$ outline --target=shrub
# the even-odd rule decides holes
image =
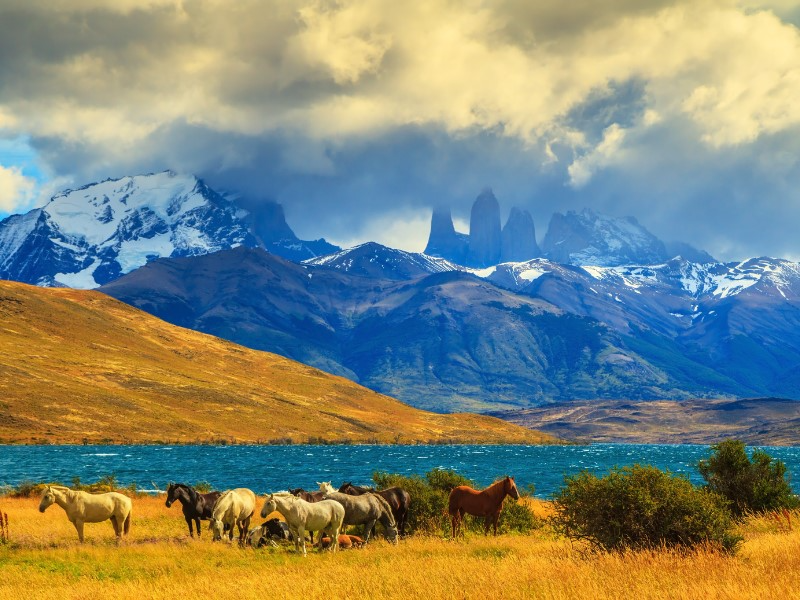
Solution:
[[[378,489],[397,486],[409,492],[411,496],[411,502],[407,524],[407,531],[447,536],[451,533],[451,522],[448,513],[449,492],[455,487],[461,485],[475,486],[472,481],[451,470],[434,469],[422,477],[418,475],[407,476],[382,472],[373,472],[373,479]],[[526,533],[539,525],[537,519],[525,504],[506,497],[500,517],[498,532],[507,532],[512,531]],[[466,517],[463,528],[483,533],[483,518]]]
[[[782,461],[774,459],[762,450],[755,450],[749,459],[743,442],[731,439],[712,446],[712,456],[699,462],[698,469],[707,483],[706,487],[727,499],[732,513],[738,517],[750,512],[761,512],[784,508],[792,508],[798,505],[797,498],[793,495],[785,465]]]
[[[690,547],[705,543],[733,552],[741,539],[730,534],[731,519],[723,498],[707,490],[696,488],[685,477],[677,477],[652,466],[635,465],[631,467],[614,468],[605,477],[598,477],[587,471],[565,478],[565,485],[556,495],[554,504],[555,512],[552,523],[557,531],[572,539],[587,541],[596,548],[607,550],[639,549],[665,547]]]

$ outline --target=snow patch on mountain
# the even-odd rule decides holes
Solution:
[[[370,242],[324,256],[304,260],[303,264],[325,267],[355,275],[371,276],[397,280],[409,279],[427,274],[464,270],[464,268],[442,258],[431,256],[421,253],[413,253],[386,247],[373,242]]]
[[[166,172],[108,180],[57,194],[43,207],[22,215],[14,215],[0,223],[0,276],[41,285],[63,285],[82,288],[94,288],[143,265],[155,258],[205,254],[242,245],[257,245],[241,215],[241,210],[193,176]]]

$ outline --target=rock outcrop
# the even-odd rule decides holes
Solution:
[[[429,238],[424,254],[431,256],[444,258],[458,264],[465,264],[468,248],[468,236],[455,230],[450,209],[442,207],[433,209],[431,220],[431,226]]]
[[[501,233],[499,204],[491,189],[486,188],[478,197],[472,207],[470,223],[469,248],[467,259],[467,266],[480,268],[498,264],[501,256]]]
[[[530,260],[541,256],[541,251],[536,241],[533,218],[528,211],[513,206],[501,234],[501,262],[518,262]]]

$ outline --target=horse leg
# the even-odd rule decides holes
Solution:
[[[304,557],[307,556],[305,540],[305,530],[303,525],[299,525],[297,529],[297,539],[302,546],[302,553]],[[299,548],[296,542],[296,547],[299,551]]]
[[[78,519],[73,522],[77,532],[79,539],[80,543],[84,543],[84,522]]]
[[[194,537],[193,526],[192,518],[189,515],[185,516],[185,520],[188,526],[190,537]],[[198,527],[198,535],[199,533],[199,525]]]
[[[251,516],[247,516],[239,525],[240,531],[239,545],[244,548],[246,534],[249,530],[249,526],[251,521]]]
[[[488,533],[490,526],[492,522],[492,515],[488,515],[485,517],[484,526],[484,536],[488,535]]]
[[[497,528],[500,514],[499,510],[494,516],[494,536],[497,536]]]
[[[371,536],[375,527],[376,520],[372,520],[367,522],[364,527],[364,533],[365,537],[364,540],[366,544]]]
[[[201,524],[200,519],[201,518],[197,517],[195,518],[196,528],[198,539],[201,535]]]
[[[108,519],[114,527],[114,535],[116,535],[118,540],[122,533],[122,522],[121,524],[113,514]]]

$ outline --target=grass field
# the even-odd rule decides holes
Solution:
[[[410,537],[393,546],[380,539],[363,549],[344,551],[337,554],[312,552],[304,559],[286,548],[245,550],[225,543],[212,543],[204,530],[203,539],[190,539],[178,505],[166,510],[161,498],[135,497],[131,536],[117,548],[110,523],[86,525],[87,543],[81,546],[62,510],[55,505],[42,515],[37,510],[39,498],[23,499],[0,497],[0,510],[10,515],[10,542],[0,545],[0,598],[260,598],[454,598],[606,598],[787,599],[800,597],[800,514],[794,514],[794,531],[767,518],[751,518],[741,527],[745,542],[736,557],[702,551],[685,554],[664,551],[597,555],[556,537],[544,526],[531,536],[507,535],[494,538],[471,536],[457,542],[428,537]],[[537,501],[533,507],[539,515],[546,515],[550,505]]]

